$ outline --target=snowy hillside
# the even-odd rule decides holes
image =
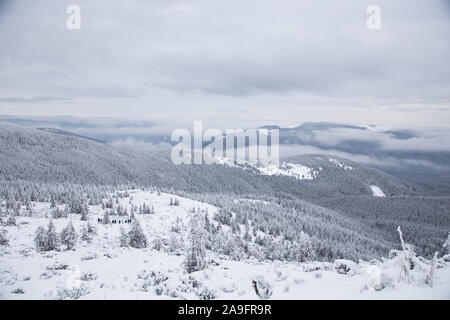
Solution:
[[[68,214],[63,206],[46,202],[34,202],[27,208],[23,208],[22,216],[13,218],[1,217],[9,244],[0,246],[0,299],[240,299],[402,299],[450,299],[450,262],[441,258],[437,260],[432,289],[429,277],[432,266],[431,261],[418,257],[409,257],[414,265],[410,272],[410,285],[405,280],[398,281],[401,265],[401,253],[392,250],[391,258],[357,263],[346,260],[337,260],[333,262],[293,262],[277,260],[273,261],[238,254],[239,248],[232,245],[233,236],[238,238],[248,250],[257,250],[257,239],[266,236],[258,231],[255,236],[251,229],[245,233],[246,226],[240,224],[237,231],[222,222],[221,210],[211,205],[170,194],[160,192],[156,190],[131,190],[120,192],[103,200],[101,205],[90,205],[83,214]],[[52,222],[56,231],[61,232],[71,221],[77,234],[74,247],[67,251],[65,243],[58,246],[60,250],[36,251],[35,232],[38,226],[48,226],[50,214],[55,216]],[[203,267],[187,273],[186,263],[190,250],[191,236],[190,221],[195,214],[209,219],[208,226],[204,224],[203,239],[206,247]],[[137,248],[123,241],[123,234],[129,234],[137,220],[145,237],[145,246]],[[217,240],[206,244],[213,234],[221,234],[230,252],[223,252]],[[80,221],[85,216],[95,231],[87,231],[87,221]],[[110,213],[109,223],[105,223],[105,212]],[[132,225],[123,222],[132,219]]]

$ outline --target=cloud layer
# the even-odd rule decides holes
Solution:
[[[444,124],[443,118],[450,119],[450,76],[448,32],[450,28],[450,7],[445,0],[420,1],[416,0],[378,1],[382,14],[382,29],[377,31],[368,30],[366,25],[368,1],[307,1],[289,0],[281,2],[272,0],[226,1],[137,1],[90,1],[84,0],[70,1],[11,1],[1,0],[0,11],[0,103],[1,113],[20,114],[127,115],[172,120],[183,113],[186,120],[208,119],[215,124],[228,125],[239,120],[242,124],[293,123],[315,120],[355,122]],[[73,2],[81,7],[82,30],[70,31],[66,28],[66,7]]]

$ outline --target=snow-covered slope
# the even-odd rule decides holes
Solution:
[[[377,186],[373,185],[371,185],[370,188],[372,190],[373,194],[373,196],[378,197],[386,197],[386,196],[382,190]]]
[[[120,229],[131,227],[126,224],[98,224],[97,219],[103,217],[104,210],[99,206],[89,206],[90,220],[95,227],[97,235],[89,242],[79,240],[74,250],[60,251],[36,252],[33,241],[35,229],[40,225],[47,226],[50,203],[34,203],[33,217],[16,217],[16,226],[7,226],[9,246],[0,246],[0,299],[227,299],[259,299],[253,287],[253,281],[267,288],[269,293],[265,298],[278,299],[450,299],[450,264],[440,259],[436,270],[433,289],[428,285],[426,278],[430,267],[424,259],[420,260],[415,269],[412,284],[397,281],[400,268],[398,258],[356,263],[346,260],[338,260],[333,263],[320,262],[291,263],[279,261],[259,261],[255,259],[236,261],[227,256],[208,250],[207,255],[208,265],[206,269],[188,274],[183,265],[185,259],[187,230],[183,227],[187,222],[193,209],[214,216],[219,211],[215,206],[174,195],[152,191],[129,190],[125,196],[118,198],[116,205],[131,210],[131,205],[138,207],[145,204],[154,208],[154,214],[136,214],[150,245],[146,248],[120,247]],[[52,220],[58,232],[71,220],[79,235],[85,222],[80,220],[80,216],[73,214],[69,217]],[[180,203],[175,207],[171,202]],[[174,228],[182,230],[175,233]]]

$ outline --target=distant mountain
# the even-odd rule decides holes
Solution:
[[[71,132],[55,128],[37,128],[37,130],[39,130],[52,133],[61,135],[72,136],[76,137],[90,140],[101,143],[106,143],[103,141],[99,140],[81,135],[76,134]]]
[[[269,225],[277,235],[290,231],[285,227],[297,223],[296,229],[304,229],[328,251],[321,252],[322,257],[339,257],[366,258],[383,254],[397,244],[396,226],[400,225],[417,239],[418,250],[422,254],[428,255],[439,247],[450,226],[448,211],[450,197],[430,197],[427,189],[401,180],[382,172],[336,156],[316,155],[306,155],[283,159],[280,167],[240,165],[224,160],[223,164],[207,165],[173,165],[168,152],[153,152],[102,143],[74,135],[56,133],[0,123],[0,194],[24,191],[46,184],[55,185],[55,192],[65,192],[61,184],[77,184],[77,189],[99,185],[117,187],[155,186],[169,190],[244,214],[264,210],[264,216],[272,216]],[[249,202],[235,203],[234,199],[258,199],[255,203]],[[260,202],[269,204],[261,207]]]
[[[52,182],[70,181],[78,183],[113,184],[161,185],[165,187],[198,192],[219,192],[275,195],[313,200],[320,199],[324,196],[355,195],[373,195],[371,185],[376,185],[388,196],[427,194],[427,191],[371,168],[365,167],[353,162],[335,157],[329,158],[311,155],[296,157],[284,161],[288,163],[299,163],[309,170],[316,172],[314,179],[306,180],[287,174],[267,174],[261,168],[253,167],[244,168],[237,165],[174,165],[171,161],[168,153],[143,151],[133,148],[114,146],[61,131],[38,130],[4,124],[0,125],[0,143],[5,151],[0,155],[0,177],[10,180],[18,179]],[[343,166],[352,167],[347,171]]]
[[[274,126],[267,126],[263,128],[278,128],[280,132],[280,145],[289,147],[290,153],[295,153],[295,146],[305,147],[310,146],[324,154],[336,153],[342,157],[359,159],[364,158],[366,165],[377,168],[404,180],[424,186],[437,195],[450,195],[450,153],[446,147],[433,149],[426,146],[434,144],[438,145],[450,137],[450,132],[439,129],[430,132],[426,130],[396,129],[388,129],[382,130],[375,126],[365,125],[350,125],[319,122],[321,123],[305,123],[299,126],[291,128],[286,128]]]

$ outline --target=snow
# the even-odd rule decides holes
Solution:
[[[235,163],[233,160],[226,158],[216,157],[216,164],[226,165],[230,167],[234,167],[243,169],[247,169],[251,167],[257,170],[261,175],[276,176],[278,175],[283,176],[288,176],[293,177],[299,180],[312,180],[318,177],[318,172],[312,168],[297,163],[283,162],[279,166],[272,164],[263,165],[261,164],[255,165],[249,162],[243,161],[242,164]]]
[[[329,158],[329,161],[339,167],[344,169],[345,170],[351,170],[355,169],[353,167],[348,165],[343,162],[333,158]]]
[[[385,193],[377,186],[375,185],[371,185],[370,188],[372,192],[374,197],[386,197]]]
[[[33,203],[37,217],[17,217],[17,226],[6,227],[10,246],[0,246],[0,299],[55,299],[67,297],[67,292],[79,295],[79,299],[198,299],[202,297],[221,299],[259,299],[252,286],[252,279],[262,279],[273,287],[271,299],[450,299],[450,263],[441,260],[436,271],[435,285],[430,289],[417,275],[418,284],[397,283],[400,267],[396,258],[357,263],[347,260],[337,260],[333,263],[325,262],[291,263],[276,261],[258,261],[254,259],[236,261],[208,251],[209,266],[204,270],[187,274],[183,266],[184,252],[172,252],[150,248],[140,249],[119,247],[120,228],[128,225],[105,225],[97,223],[97,218],[104,216],[100,206],[90,206],[91,221],[97,229],[97,234],[90,243],[79,240],[74,251],[64,251],[36,252],[33,242],[34,232],[38,226],[47,224],[46,214],[49,210],[49,203]],[[145,191],[128,191],[130,197],[120,198],[121,206],[129,208],[131,204],[137,205],[145,203],[154,206],[155,214],[136,215],[150,243],[157,239],[170,240],[171,228],[179,217],[185,224],[189,217],[189,210],[194,207],[206,211],[212,216],[217,212],[217,208],[208,204],[170,194]],[[55,228],[60,231],[71,219],[79,235],[83,224],[78,214],[68,218],[54,219]],[[381,275],[386,279],[392,279],[392,285],[379,291],[372,288]],[[169,206],[170,198],[179,200],[180,206]]]
[[[318,172],[306,166],[297,163],[293,163],[283,162],[280,167],[274,165],[270,165],[259,167],[258,168],[261,174],[268,175],[280,175],[293,177],[299,180],[314,180],[317,176]]]

